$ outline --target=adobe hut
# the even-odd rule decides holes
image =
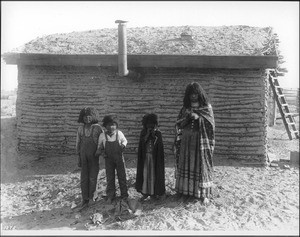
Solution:
[[[26,44],[22,48],[3,55],[5,63],[18,65],[18,87],[16,111],[17,116],[18,146],[21,151],[52,151],[69,154],[74,153],[75,139],[78,125],[77,118],[80,109],[86,106],[94,106],[99,112],[101,118],[107,114],[116,114],[120,121],[120,128],[129,140],[127,153],[135,153],[137,149],[142,116],[148,112],[158,113],[166,151],[171,156],[174,137],[174,124],[182,104],[185,87],[189,82],[196,81],[200,83],[209,95],[214,111],[216,126],[216,137],[215,158],[225,158],[256,160],[265,164],[267,153],[267,116],[268,84],[266,69],[276,68],[278,58],[275,52],[271,28],[263,28],[242,26],[203,27],[183,26],[181,27],[148,27],[123,29],[125,34],[125,50],[121,56],[125,61],[121,66],[118,54],[118,29],[105,29],[83,32],[74,32],[66,34],[56,34],[38,38]],[[119,28],[126,25],[119,22]]]

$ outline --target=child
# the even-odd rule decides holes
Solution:
[[[165,175],[164,154],[164,150],[161,132],[158,129],[158,120],[157,115],[152,113],[144,115],[142,121],[143,128],[140,134],[140,137],[138,151],[137,172],[136,179],[136,184],[135,186],[137,191],[143,194],[142,200],[146,199],[149,195],[153,198],[159,195],[161,199],[165,197]]]
[[[99,170],[99,157],[95,155],[97,149],[98,139],[101,133],[102,133],[102,129],[98,122],[96,111],[90,107],[86,107],[81,110],[78,119],[78,123],[84,123],[77,129],[76,147],[76,151],[78,155],[78,166],[81,167],[81,185],[82,199],[81,208],[83,208],[93,203],[93,196],[96,189],[97,179],[98,174]]]
[[[128,192],[125,167],[125,163],[124,159],[123,152],[127,144],[127,140],[122,132],[118,128],[118,124],[115,118],[108,115],[103,118],[103,125],[106,129],[106,132],[100,134],[98,145],[98,155],[102,149],[104,151],[105,167],[106,171],[107,185],[106,191],[107,195],[107,202],[112,203],[116,196],[115,177],[115,169],[117,172],[118,180],[120,188],[121,193],[121,197],[125,202],[128,197]]]

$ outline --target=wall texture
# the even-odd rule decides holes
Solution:
[[[145,78],[138,79],[117,76],[117,68],[89,67],[19,66],[19,82],[17,102],[17,124],[19,147],[21,151],[53,152],[70,154],[75,152],[75,138],[78,125],[77,120],[79,112],[84,106],[93,106],[99,111],[101,121],[104,115],[109,114],[117,115],[119,119],[119,126],[129,141],[127,152],[136,154],[142,117],[145,113],[152,112],[158,113],[160,128],[162,132],[167,155],[171,155],[174,136],[174,125],[182,103],[185,87],[189,82],[196,81],[200,83],[209,95],[214,111],[216,126],[216,143],[215,158],[254,159],[265,163],[266,157],[266,142],[268,83],[264,70],[240,70],[166,69],[144,69]]]

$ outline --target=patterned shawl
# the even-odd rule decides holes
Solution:
[[[206,148],[204,149],[206,149],[210,150],[211,154],[213,153],[215,144],[215,125],[213,111],[212,106],[209,104],[208,106],[199,108],[200,109],[194,109],[183,107],[181,109],[176,122],[175,129],[176,127],[176,132],[174,144],[174,149],[175,157],[176,161],[177,161],[179,153],[181,136],[182,134],[182,130],[185,126],[191,122],[192,118],[191,119],[191,114],[192,112],[197,113],[200,117],[199,122],[199,128],[201,136],[201,146]]]

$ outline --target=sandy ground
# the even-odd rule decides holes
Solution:
[[[289,140],[280,120],[274,127],[268,128],[268,148],[271,159],[278,163],[278,167],[260,167],[230,160],[215,162],[214,198],[210,204],[205,206],[195,200],[178,200],[175,195],[174,188],[174,172],[173,157],[168,158],[166,165],[166,180],[167,196],[165,200],[147,200],[143,202],[136,212],[132,206],[118,209],[119,202],[114,205],[106,205],[102,197],[105,193],[106,181],[103,160],[100,164],[101,169],[98,178],[97,196],[98,200],[94,205],[81,211],[71,208],[80,201],[79,172],[76,168],[76,156],[67,156],[53,155],[40,159],[34,154],[19,154],[16,149],[17,142],[15,117],[1,118],[1,234],[26,233],[23,231],[34,231],[39,234],[51,233],[48,231],[58,231],[69,234],[78,233],[95,234],[102,235],[107,231],[124,230],[145,231],[162,230],[158,233],[188,233],[185,231],[195,231],[199,233],[210,231],[216,231],[220,234],[228,234],[231,230],[235,233],[282,233],[299,235],[299,166],[289,163],[290,151],[299,151],[299,140]],[[134,189],[136,166],[135,159],[127,156],[127,174],[130,200],[136,200],[141,196]],[[93,223],[89,216],[97,212],[104,218],[100,224]]]

